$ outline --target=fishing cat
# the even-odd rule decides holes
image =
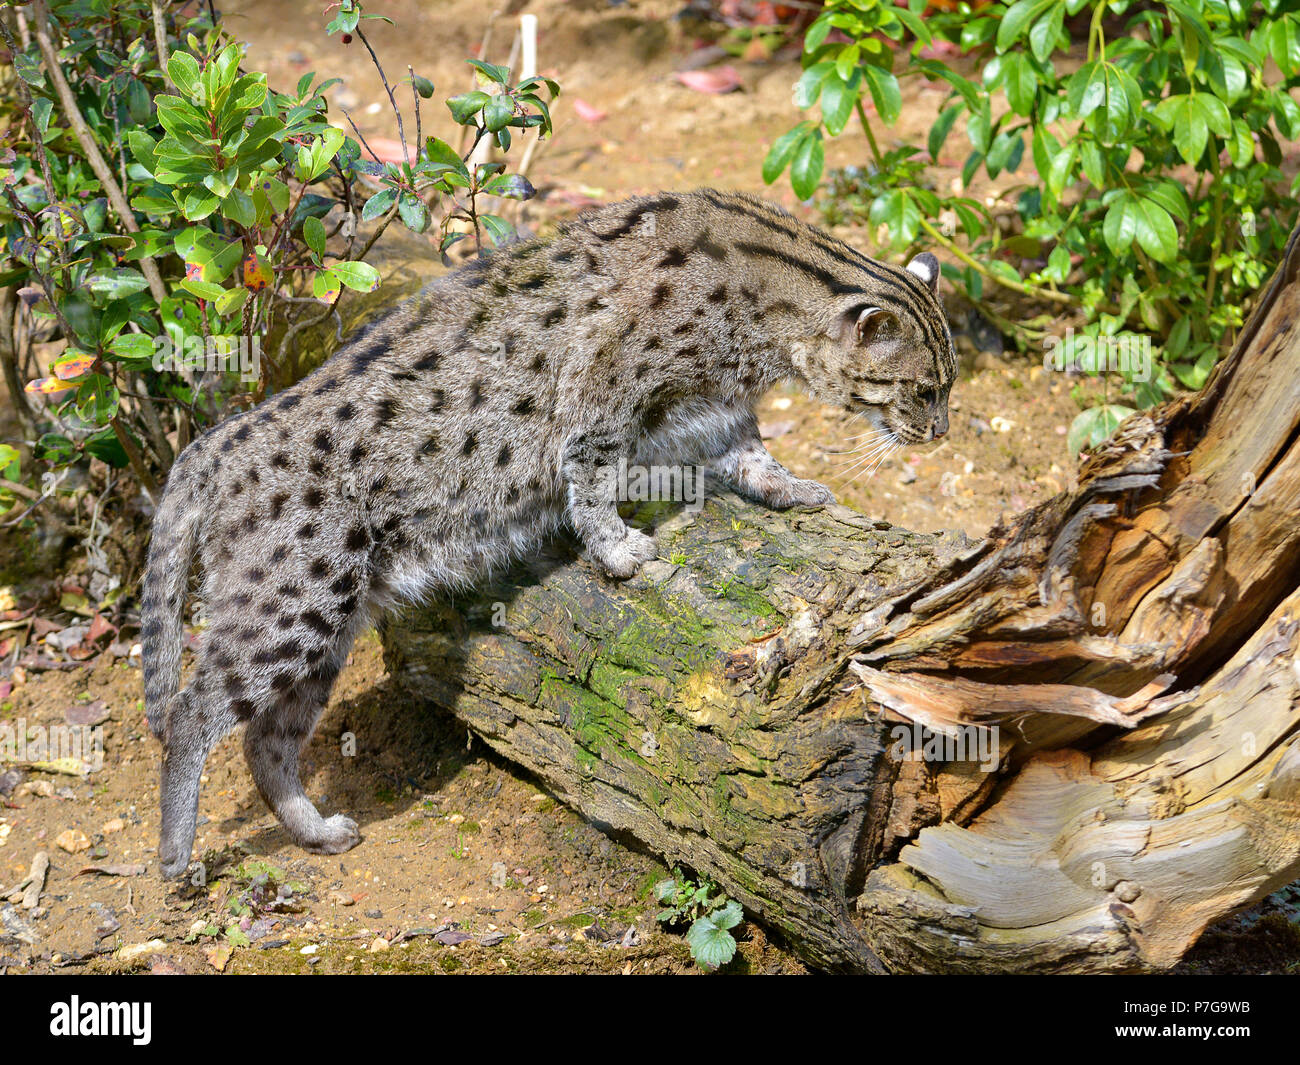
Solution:
[[[141,605],[147,721],[163,743],[161,867],[167,877],[187,868],[195,831],[201,770],[212,745],[242,721],[246,756],[259,791],[296,843],[313,852],[340,853],[360,840],[355,822],[340,814],[323,818],[301,788],[297,763],[356,635],[383,609],[439,590],[462,586],[531,549],[563,522],[575,529],[592,561],[618,579],[655,557],[655,540],[621,521],[609,470],[620,462],[702,464],[746,496],[773,507],[833,503],[829,489],[794,477],[761,444],[753,406],[770,386],[790,378],[826,404],[854,412],[894,443],[918,443],[943,435],[957,359],[938,294],[939,263],[926,252],[902,267],[877,262],[757,197],[705,190],[633,199],[585,213],[550,237],[508,246],[438,280],[355,339],[297,385],[213,428],[186,448],[173,468],[155,518]],[[199,558],[207,617],[191,681],[180,689],[183,608],[194,556]]]

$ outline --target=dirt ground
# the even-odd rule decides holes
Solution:
[[[207,763],[197,843],[209,880],[179,888],[158,879],[156,861],[159,750],[145,724],[134,632],[127,628],[108,651],[79,664],[47,651],[0,680],[0,723],[35,732],[72,721],[102,726],[103,767],[86,775],[0,765],[0,971],[309,972],[696,972],[682,937],[658,929],[652,886],[668,872],[628,841],[611,839],[559,804],[447,719],[430,715],[390,684],[374,634],[359,642],[305,758],[304,780],[313,801],[356,818],[365,838],[355,850],[334,858],[308,855],[292,845],[253,789],[236,735],[221,743]],[[712,185],[764,192],[759,170],[765,150],[797,119],[789,99],[798,60],[732,61],[742,90],[722,96],[693,92],[673,78],[693,47],[671,1],[541,0],[522,7],[541,16],[540,66],[564,85],[553,142],[537,153],[529,176],[542,194],[525,208],[526,223],[538,230],[582,204],[654,190]],[[918,529],[958,528],[978,537],[1005,511],[1019,511],[1066,487],[1074,465],[1064,444],[1078,384],[1019,356],[978,350],[961,335],[967,370],[952,392],[951,434],[942,442],[897,455],[868,479],[842,462],[846,422],[790,390],[774,391],[759,411],[770,448],[796,473],[828,482],[843,502],[890,522]],[[250,43],[248,63],[285,88],[308,70],[345,79],[331,94],[375,142],[397,134],[365,49],[324,36],[319,2],[226,3],[229,27]],[[370,3],[397,24],[366,23],[366,31],[392,80],[413,69],[436,82],[439,97],[471,87],[464,56],[478,53],[488,9],[467,1]],[[1212,929],[1179,968],[1191,972],[1283,972],[1300,968],[1300,889],[1290,888]],[[1,546],[19,607],[80,576],[31,572],[32,544],[12,535]],[[801,973],[794,957],[750,921],[729,972]],[[893,136],[922,141],[943,94],[936,86],[905,85],[905,120]],[[44,890],[29,908],[14,891],[41,850],[51,862]],[[847,135],[828,146],[830,165],[863,161],[863,142]],[[504,63],[515,19],[497,18],[487,58]],[[766,193],[803,217],[815,216],[780,183]],[[835,231],[866,252],[879,254],[866,230]],[[73,611],[40,610],[59,626],[83,622]],[[961,159],[939,159],[941,182],[953,177]],[[424,128],[446,135],[451,125],[435,112]],[[353,731],[368,743],[352,753],[340,739]]]

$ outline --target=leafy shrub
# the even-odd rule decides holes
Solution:
[[[1300,108],[1289,93],[1300,81],[1300,16],[1281,0],[1170,0],[1160,3],[1019,0],[919,18],[923,2],[906,7],[880,0],[830,0],[805,35],[802,76],[794,93],[797,107],[821,109],[778,140],[765,160],[763,176],[770,183],[786,170],[799,197],[812,198],[824,176],[824,137],[844,135],[855,115],[871,150],[870,168],[832,173],[824,208],[833,222],[854,218],[878,226],[897,251],[923,240],[943,245],[961,263],[944,271],[976,302],[990,283],[1084,320],[1080,335],[1092,343],[1134,328],[1152,335],[1159,370],[1149,382],[1128,371],[1124,393],[1134,407],[1149,407],[1179,386],[1198,389],[1244,317],[1296,220],[1299,179],[1288,184],[1281,168],[1282,142],[1300,137]],[[882,149],[863,102],[870,99],[878,124],[894,125],[901,112],[900,76],[921,76],[945,83],[951,91],[930,129],[926,147],[933,161],[951,144],[956,123],[963,118],[969,149],[960,173],[963,188],[980,172],[1005,181],[1030,156],[1039,177],[1004,193],[1015,201],[1010,228],[984,202],[934,187],[919,147]],[[1076,443],[1098,443],[1129,408],[1115,403],[1109,413],[1084,412],[1085,431],[1071,434]],[[976,81],[923,51],[945,44],[978,65]],[[1024,342],[1043,339],[1044,329],[1002,322]],[[892,46],[911,34],[910,49]],[[1268,59],[1278,75],[1265,76]]]
[[[150,3],[71,0],[52,4],[47,24],[40,4],[32,6],[26,46],[5,12],[0,23],[17,75],[0,113],[10,129],[0,156],[1,289],[18,289],[39,338],[67,341],[46,376],[29,382],[26,392],[46,399],[45,410],[30,409],[19,394],[20,411],[38,434],[33,472],[46,471],[39,502],[55,492],[66,470],[93,457],[113,467],[130,466],[141,484],[152,491],[184,443],[226,414],[298,379],[298,335],[332,316],[344,289],[373,290],[380,275],[364,258],[393,218],[422,233],[438,218],[444,250],[465,237],[503,242],[513,231],[504,220],[483,210],[480,197],[527,199],[532,187],[497,163],[474,166],[437,136],[424,137],[420,101],[434,95],[433,83],[409,72],[418,141],[399,163],[363,160],[358,142],[331,123],[324,93],[334,82],[306,74],[288,94],[269,87],[264,74],[243,69],[244,48],[202,15],[156,29]],[[498,92],[477,90],[447,100],[452,124],[508,150],[511,129],[552,130],[544,92],[554,97],[559,86],[543,78],[511,86],[510,71],[474,60],[484,82]],[[355,0],[343,0],[328,30],[355,35],[371,53],[400,125],[402,111],[360,24],[367,16]],[[35,362],[28,350],[0,351],[11,390]],[[5,447],[0,467],[12,483],[20,455]],[[13,486],[0,493],[0,506],[15,503]],[[261,346],[273,334],[281,338],[274,354]],[[13,303],[0,300],[0,312],[12,316]]]

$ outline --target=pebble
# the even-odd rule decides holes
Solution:
[[[388,940],[382,937],[376,937],[372,942],[369,948],[369,952],[376,953],[388,950],[390,948],[390,944]]]
[[[119,961],[130,961],[146,955],[166,951],[166,943],[160,939],[154,939],[144,943],[125,945],[116,951],[115,956]]]
[[[76,853],[89,849],[91,843],[85,833],[77,829],[69,829],[60,833],[55,840],[56,844],[67,853]]]
[[[125,823],[123,819],[119,818],[113,818],[103,824],[101,831],[105,834],[110,834],[122,831],[125,827]]]

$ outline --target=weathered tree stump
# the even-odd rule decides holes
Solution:
[[[392,671],[595,822],[632,834],[654,852],[713,877],[814,965],[856,971],[1058,972],[1159,970],[1176,962],[1209,923],[1300,875],[1300,338],[1300,254],[1294,234],[1282,265],[1235,348],[1202,392],[1133,418],[1081,466],[1072,489],[992,530],[983,542],[897,530],[841,507],[774,513],[716,493],[698,514],[645,505],[632,517],[657,529],[661,558],[624,585],[605,579],[564,544],[469,597],[396,616],[383,631]],[[954,739],[998,740],[993,767],[970,748],[937,761],[911,740],[916,725]]]

